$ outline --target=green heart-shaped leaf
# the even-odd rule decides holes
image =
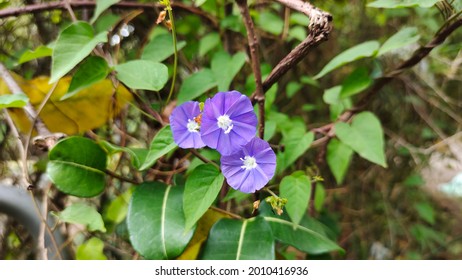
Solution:
[[[280,187],[280,196],[289,200],[285,206],[288,214],[295,225],[298,225],[307,210],[311,194],[311,182],[309,177],[302,171],[297,171],[290,175],[285,177],[281,180]]]
[[[90,54],[97,44],[107,41],[107,32],[101,32],[95,36],[92,26],[85,22],[78,21],[65,28],[60,34],[53,49],[52,60],[51,77],[49,81],[50,84],[54,83],[64,76],[86,57]]]
[[[379,120],[375,115],[370,112],[362,112],[354,117],[351,125],[342,122],[335,125],[335,131],[338,138],[362,157],[372,162],[387,168],[384,150],[384,140],[383,131]]]
[[[162,89],[168,80],[168,68],[164,64],[147,60],[133,60],[125,63],[114,66],[117,73],[117,78],[129,87],[133,89],[142,89],[147,90],[158,91]]]

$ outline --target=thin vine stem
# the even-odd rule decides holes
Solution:
[[[178,58],[177,41],[176,32],[173,14],[172,9],[170,5],[170,3],[168,3],[167,10],[168,13],[171,26],[173,40],[174,54],[174,59],[173,72],[172,81],[168,97],[166,103],[167,105],[173,95],[173,93],[175,85],[177,73]]]

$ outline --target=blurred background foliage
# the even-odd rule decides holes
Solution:
[[[309,212],[330,228],[345,254],[308,255],[288,246],[276,248],[280,258],[387,259],[462,259],[462,202],[460,198],[462,183],[456,176],[462,169],[461,99],[462,95],[462,32],[458,29],[440,46],[434,49],[429,56],[377,92],[366,109],[377,115],[385,132],[387,168],[379,167],[354,154],[343,182],[338,184],[327,165],[322,147],[312,148],[294,163],[294,168],[311,172],[324,178],[316,190],[325,196],[319,199],[321,206],[310,205]],[[378,9],[365,6],[372,1],[361,0],[311,1],[311,3],[333,15],[333,30],[328,40],[311,51],[308,55],[267,92],[268,112],[275,111],[304,122],[308,131],[331,122],[332,109],[323,99],[324,90],[340,84],[355,68],[364,67],[371,77],[379,77],[409,57],[418,46],[429,41],[451,15],[462,10],[461,1],[447,1],[430,8],[415,7],[392,9]],[[186,6],[199,6],[200,14],[174,6],[177,35],[180,42],[178,92],[191,74],[206,68],[213,68],[213,58],[224,51],[232,55],[246,50],[245,27],[235,4],[229,0],[185,1],[177,1]],[[52,44],[62,28],[71,22],[67,11],[52,10],[0,19],[0,60],[16,73],[27,79],[50,75],[50,56],[18,64],[19,60],[27,50],[34,50],[39,46]],[[285,55],[306,37],[308,18],[273,1],[250,0],[251,13],[257,28],[261,51],[263,75],[267,74]],[[84,259],[87,246],[102,251],[104,241],[104,253],[91,258],[125,259],[137,256],[127,242],[127,229],[123,221],[126,214],[126,200],[132,191],[122,183],[93,201],[103,210],[107,233],[99,234],[84,243],[86,235],[77,232],[73,241],[78,248],[75,253]],[[150,40],[168,34],[166,27],[154,25],[157,13],[156,9],[148,9],[130,20],[132,11],[121,8],[111,8],[102,15],[95,24],[95,30],[110,30],[112,35],[117,34],[122,20],[128,19],[134,32],[109,48],[115,61],[126,61],[140,57],[149,46]],[[377,40],[382,43],[404,27],[415,27],[419,36],[416,42],[374,59],[366,58],[349,64],[318,80],[311,79],[325,64],[342,51],[366,41]],[[4,216],[0,246],[0,258],[31,258],[30,238],[12,222],[6,223]],[[159,128],[150,118],[146,118],[135,106],[130,106],[123,114],[127,133],[131,136],[126,141],[146,143],[152,138],[152,128]],[[12,157],[7,125],[3,121],[0,125],[0,172],[2,179],[11,176],[14,171],[4,163]],[[247,63],[235,76],[230,86],[249,95],[255,90],[251,67]],[[156,93],[145,92],[139,97],[155,110],[163,106],[161,96],[168,95],[169,86]],[[235,195],[235,199],[226,206],[236,213],[244,213],[252,202],[252,197]],[[120,136],[109,124],[92,131],[117,141]],[[37,1],[0,0],[0,8],[31,5]],[[92,8],[74,10],[78,19],[89,20],[92,14]],[[56,191],[51,194],[58,209],[68,200]],[[172,57],[167,55],[167,65],[172,73]],[[277,133],[271,142],[277,143],[281,136]],[[361,95],[350,98],[354,105]],[[213,81],[207,92],[213,92]],[[37,163],[37,174],[43,171]],[[146,4],[151,1],[135,1]]]

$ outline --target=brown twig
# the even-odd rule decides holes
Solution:
[[[259,46],[255,31],[254,25],[247,6],[247,0],[236,0],[241,14],[244,20],[244,22],[247,32],[247,36],[250,53],[252,70],[253,70],[256,86],[256,90],[254,94],[254,100],[258,103],[259,113],[259,125],[258,129],[259,133],[259,137],[263,139],[264,135],[265,115],[264,116],[265,111],[264,108],[265,96],[263,90],[261,73],[259,53]]]
[[[130,183],[136,185],[138,185],[142,183],[137,180],[136,180],[124,177],[114,172],[109,170],[105,170],[105,173],[110,176],[115,178],[121,181]]]
[[[291,8],[301,12],[309,16],[310,20],[309,29],[309,33],[306,39],[304,40],[277,64],[262,84],[263,92],[265,92],[285,74],[303,59],[308,53],[311,48],[327,40],[332,28],[331,23],[333,19],[330,14],[319,9],[307,2],[300,0],[276,0],[290,8]],[[256,102],[257,92],[254,92],[251,97]]]
[[[22,14],[39,13],[44,11],[57,10],[67,10],[66,3],[68,1],[56,1],[54,2],[49,2],[41,3],[19,7],[8,8],[0,10],[0,18],[24,15]],[[218,20],[200,9],[183,4],[184,3],[172,2],[172,7],[184,10],[188,12],[193,13],[205,19],[211,23],[214,28],[218,28]],[[111,5],[115,8],[128,9],[151,9],[155,7],[162,8],[163,6],[158,3],[142,3],[136,2],[122,1]],[[82,9],[95,7],[97,1],[87,1],[84,0],[80,1],[69,1],[69,6],[73,9]]]

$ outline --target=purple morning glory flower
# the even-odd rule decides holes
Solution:
[[[182,148],[201,148],[205,146],[205,145],[201,138],[200,133],[200,118],[201,110],[200,112],[199,102],[189,101],[175,108],[170,116],[170,122],[174,140],[177,145]]]
[[[251,140],[236,153],[228,156],[221,156],[221,166],[222,172],[230,186],[235,189],[245,193],[252,193],[263,188],[274,175],[276,167],[276,155],[267,142],[259,138],[255,137]]]
[[[246,144],[254,137],[256,133],[257,117],[253,110],[253,107],[249,98],[237,91],[232,91],[228,92],[219,92],[212,98],[205,101],[200,132],[204,143],[208,146],[217,150],[223,155],[229,155],[238,151],[240,147]]]

